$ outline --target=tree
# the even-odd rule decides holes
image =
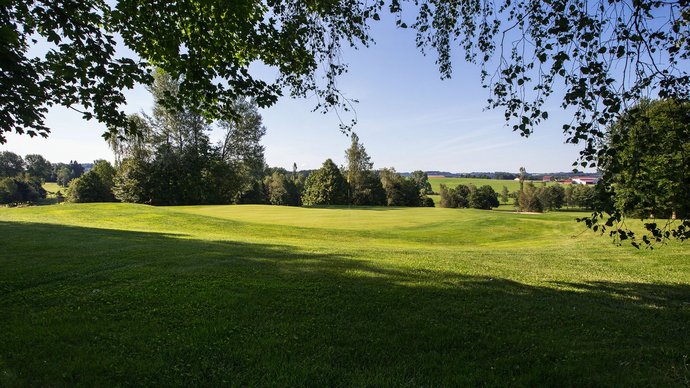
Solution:
[[[346,163],[347,163],[346,175],[349,191],[350,203],[354,205],[370,205],[379,206],[385,204],[385,193],[381,181],[372,170],[373,164],[362,143],[360,143],[357,134],[353,132],[351,135],[351,145],[345,152]]]
[[[30,154],[25,156],[26,171],[29,175],[37,177],[46,181],[50,179],[52,170],[52,164],[41,155],[35,154]]]
[[[101,180],[106,187],[111,191],[114,184],[114,178],[116,171],[112,165],[108,161],[100,159],[102,160],[96,160],[90,172],[98,175]]]
[[[20,174],[12,177],[7,177],[0,179],[0,204],[5,204],[35,202],[42,198],[46,198],[46,192],[42,187],[42,182],[39,178],[25,174]]]
[[[684,1],[597,1],[593,3],[574,0],[483,1],[463,5],[448,1],[383,1],[371,3],[352,0],[338,2],[314,1],[259,2],[254,0],[197,2],[192,0],[163,3],[133,1],[56,3],[48,0],[6,2],[0,9],[0,16],[8,31],[0,41],[5,53],[0,101],[2,131],[25,131],[31,136],[48,134],[43,120],[48,105],[83,106],[85,118],[94,117],[109,127],[134,129],[119,108],[125,101],[122,90],[137,83],[152,84],[148,70],[155,64],[183,82],[178,95],[166,98],[166,106],[193,106],[207,118],[226,118],[233,113],[232,105],[240,93],[254,98],[262,108],[275,102],[286,86],[292,95],[317,94],[322,102],[317,108],[348,107],[335,82],[348,68],[339,58],[343,45],[366,46],[373,42],[368,28],[387,7],[398,27],[415,29],[417,46],[425,53],[435,51],[442,78],[452,76],[451,53],[455,42],[464,50],[466,60],[481,63],[483,84],[490,90],[489,107],[503,108],[514,129],[525,135],[549,116],[544,107],[555,92],[563,107],[575,110],[575,121],[564,126],[568,142],[584,142],[583,162],[592,162],[606,147],[601,145],[602,128],[614,121],[629,102],[638,100],[647,90],[655,90],[660,97],[687,96],[690,79],[685,65],[690,58],[690,14]],[[255,78],[248,67],[258,62],[275,68],[279,76],[275,80]],[[51,43],[50,55],[31,57],[28,48],[32,38]],[[122,44],[139,58],[118,58],[115,35],[122,36]],[[224,39],[202,39],[210,35]]]
[[[626,228],[623,223],[626,216],[653,220],[645,224],[650,236],[643,236],[643,242],[660,241],[673,237],[681,239],[690,238],[690,102],[671,99],[653,101],[645,100],[626,112],[610,130],[608,136],[608,154],[599,161],[604,171],[602,182],[605,193],[612,199],[611,208],[606,209],[606,201],[597,203],[597,210],[589,220],[601,220],[600,229],[611,228],[610,233],[618,238],[635,240],[635,233]],[[671,219],[671,222],[655,222],[654,218]],[[610,214],[605,222],[602,212]],[[676,228],[671,227],[672,220],[677,224]],[[598,223],[589,223],[592,227]]]
[[[12,177],[16,176],[24,171],[24,161],[21,156],[18,155],[9,151],[3,151],[0,155],[0,177]]]
[[[427,173],[417,170],[411,173],[410,177],[420,189],[420,194],[425,196],[433,193],[431,186],[429,182]]]
[[[542,202],[540,200],[539,190],[532,182],[528,182],[522,189],[518,194],[516,198],[516,205],[520,211],[531,212],[541,212],[544,210]]]
[[[467,197],[467,202],[469,207],[479,209],[489,210],[492,208],[498,207],[500,204],[498,200],[498,195],[490,185],[484,185],[478,188],[471,186],[469,195]]]
[[[339,169],[331,159],[327,159],[323,164],[321,168],[311,173],[306,180],[302,197],[302,203],[307,206],[320,205],[344,205],[348,203],[347,184]]]
[[[219,126],[224,132],[223,138],[218,146],[222,160],[241,171],[239,176],[243,177],[240,202],[247,203],[266,203],[266,194],[263,180],[265,173],[266,166],[264,154],[265,147],[261,144],[261,140],[266,133],[266,129],[262,122],[262,118],[254,101],[241,98],[234,103],[233,108],[236,113],[233,119],[220,121]]]
[[[501,202],[506,203],[509,201],[510,195],[508,188],[505,186],[503,186],[501,191],[500,196]]]
[[[114,184],[113,191],[116,198],[122,202],[139,203],[150,203],[151,195],[150,183],[149,179],[150,175],[150,164],[142,158],[127,158],[121,161],[113,180]]]
[[[537,190],[539,190],[538,196],[544,210],[551,210],[560,209],[563,205],[565,201],[565,191],[562,186],[558,184],[551,185],[547,186],[545,184]]]
[[[100,176],[94,172],[90,171],[80,177],[73,179],[70,183],[67,192],[67,201],[76,203],[99,202],[112,202],[114,199],[111,191],[102,180]]]
[[[386,206],[419,206],[419,192],[414,182],[406,180],[396,172],[394,168],[385,168],[380,171],[380,176],[381,182],[386,194]]]

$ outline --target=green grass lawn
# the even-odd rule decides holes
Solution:
[[[434,192],[439,192],[441,183],[449,187],[453,188],[461,184],[467,185],[469,184],[473,184],[478,187],[485,185],[490,185],[496,192],[500,193],[503,187],[506,186],[511,193],[519,190],[519,181],[509,180],[488,179],[468,178],[448,178],[430,177],[429,181]],[[535,181],[534,184],[541,184],[541,181]]]
[[[464,209],[418,208],[297,208],[258,206],[212,206],[159,208],[124,204],[86,204],[0,209],[0,386],[234,385],[239,386],[452,386],[471,385],[682,386],[690,384],[690,247],[675,243],[652,251],[613,246],[607,238],[598,238],[573,221],[577,213],[520,214]]]
[[[54,182],[46,182],[43,184],[43,188],[49,193],[49,197],[51,195],[53,196],[59,191],[64,195],[66,191],[66,188],[61,186]]]

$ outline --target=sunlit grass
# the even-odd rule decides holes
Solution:
[[[259,206],[201,206],[158,208],[124,204],[82,204],[0,210],[0,385],[295,385],[444,386],[467,385],[684,385],[689,381],[690,330],[690,248],[678,243],[651,251],[615,246],[573,222],[578,213],[514,214],[509,212],[431,208],[298,208]]]

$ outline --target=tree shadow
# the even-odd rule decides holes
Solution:
[[[684,385],[690,381],[690,287],[686,284],[649,284],[617,282],[557,283],[543,286],[526,285],[511,280],[416,268],[386,267],[369,258],[303,250],[292,246],[223,241],[203,241],[180,235],[73,227],[45,224],[0,222],[0,312],[0,385],[270,385],[274,386],[319,385],[411,386],[502,385]]]

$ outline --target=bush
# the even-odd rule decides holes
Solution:
[[[99,175],[93,172],[88,172],[80,177],[72,180],[69,185],[67,193],[67,201],[76,203],[99,202],[113,202],[115,199],[111,191]]]

